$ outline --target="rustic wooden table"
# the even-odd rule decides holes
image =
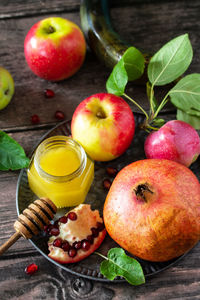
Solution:
[[[61,16],[67,18],[80,25],[79,8],[80,0],[58,0],[52,1],[26,0],[0,0],[0,65],[8,69],[13,76],[16,89],[14,97],[8,107],[0,112],[0,129],[8,133],[23,146],[27,154],[30,153],[38,139],[58,122],[53,115],[57,109],[65,113],[66,119],[70,119],[76,106],[86,97],[92,94],[105,91],[105,83],[109,72],[89,50],[84,64],[80,71],[70,79],[57,83],[52,83],[36,77],[29,69],[24,59],[23,44],[25,36],[31,26],[41,19],[50,16]],[[97,299],[119,299],[123,300],[134,299],[200,299],[200,244],[191,250],[189,254],[172,267],[148,279],[144,286],[134,287],[126,283],[105,283],[94,281],[71,275],[48,261],[36,251],[29,241],[21,239],[0,258],[0,299],[86,299],[90,300]],[[200,37],[200,21],[199,17],[200,5],[199,0],[187,1],[149,1],[130,0],[120,1],[112,1],[112,8],[111,13],[114,26],[123,37],[138,48],[144,48],[148,51],[154,52],[170,39],[180,34],[188,32],[194,49],[194,57],[189,72],[200,72],[200,57],[199,53]],[[0,172],[0,245],[4,242],[14,233],[13,224],[17,217],[15,199],[15,194],[19,172]],[[32,276],[25,275],[24,268],[31,263],[36,263],[39,267],[38,272]],[[131,87],[131,92],[139,96],[145,107],[144,87]],[[47,87],[55,92],[55,98],[46,99],[43,92]],[[40,124],[32,125],[30,119],[36,113],[40,118]]]

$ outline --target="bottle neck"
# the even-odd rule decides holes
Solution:
[[[39,175],[46,180],[53,182],[65,182],[70,181],[74,179],[79,176],[83,171],[85,169],[87,157],[85,152],[81,145],[80,145],[75,141],[72,139],[68,137],[62,136],[55,136],[47,139],[42,142],[38,147],[35,154],[33,163]],[[41,158],[45,156],[49,151],[53,151],[59,149],[57,148],[64,147],[69,150],[75,152],[80,162],[74,171],[65,175],[57,176],[50,174],[43,169],[40,163],[41,162]]]

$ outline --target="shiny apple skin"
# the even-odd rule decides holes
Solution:
[[[4,109],[10,102],[13,96],[15,88],[14,81],[9,71],[2,67],[0,67],[0,110]]]
[[[24,52],[27,63],[32,71],[38,76],[44,79],[52,81],[59,81],[70,77],[77,72],[83,63],[85,58],[86,48],[86,44],[83,33],[77,25],[69,20],[57,17],[49,17],[51,18],[44,19],[33,25],[25,37],[24,46]],[[49,28],[53,28],[54,32],[49,32]]]
[[[194,246],[200,238],[200,185],[198,180],[191,170],[183,165],[170,160],[158,159],[145,159],[133,163],[125,167],[118,173],[113,182],[106,198],[103,211],[103,216],[106,229],[110,236],[114,240],[122,247],[132,254],[145,260],[161,262],[170,260],[183,254]],[[136,191],[143,185],[148,185],[150,192],[142,190],[145,201]]]
[[[198,134],[196,130],[192,126],[187,123],[183,121],[177,120],[173,120],[168,122],[164,125],[157,131],[151,133],[147,138],[144,145],[145,153],[147,158],[161,158],[166,159],[173,160],[182,164],[188,167],[196,160],[200,153],[200,139]]]
[[[81,144],[92,159],[98,161],[107,161],[112,160],[123,154],[127,149],[129,147],[134,136],[135,128],[135,123],[133,114],[129,105],[120,97],[107,93],[98,93],[87,98],[80,103],[73,114],[71,126],[72,137]],[[99,115],[104,114],[99,117]]]

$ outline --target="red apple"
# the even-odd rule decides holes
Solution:
[[[145,153],[147,158],[162,158],[176,161],[183,164],[188,167],[196,160],[200,153],[200,139],[198,134],[196,130],[192,126],[185,122],[178,120],[173,120],[168,122],[164,125],[157,131],[150,134],[147,138],[144,145]]]
[[[84,61],[86,49],[86,44],[83,33],[78,26],[69,20],[58,17],[51,17],[42,20],[35,24],[29,31],[26,36],[24,43],[25,58],[30,68],[35,74],[44,79],[54,81],[59,81],[68,78],[78,71]]]
[[[105,226],[110,236],[122,247],[132,254],[143,259],[151,261],[166,261],[172,259],[181,255],[194,246],[200,238],[200,185],[197,178],[190,169],[183,165],[170,160],[158,159],[147,159],[132,163],[121,170],[115,178],[108,193],[104,206],[103,215]]]
[[[82,145],[91,158],[97,161],[106,161],[114,159],[122,154],[129,146],[134,136],[135,124],[133,114],[128,104],[120,97],[106,93],[100,93],[91,96],[82,101],[78,106],[73,114],[71,127],[72,137]]]

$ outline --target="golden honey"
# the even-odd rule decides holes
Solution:
[[[53,136],[43,141],[36,150],[33,156],[27,173],[30,189],[39,197],[47,197],[51,199],[58,208],[78,205],[84,201],[94,178],[94,163],[87,155],[81,145],[69,137],[63,136]]]

